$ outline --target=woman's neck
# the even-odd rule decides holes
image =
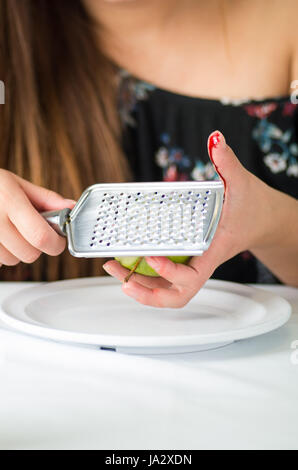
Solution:
[[[87,10],[99,25],[98,32],[101,45],[107,55],[120,64],[124,65],[128,56],[130,62],[133,55],[138,56],[138,51],[155,50],[154,44],[161,44],[167,35],[167,31],[173,31],[172,25],[190,8],[187,7],[199,2],[195,0],[158,0],[132,0],[112,1],[84,0]]]
[[[98,24],[98,37],[101,50],[117,65],[127,70],[133,75],[162,88],[188,95],[219,99],[222,95],[234,98],[261,98],[282,95],[288,92],[289,78],[285,72],[289,67],[289,50],[287,45],[288,29],[284,20],[279,22],[280,6],[278,1],[268,15],[266,8],[267,2],[239,0],[148,0],[110,1],[96,0],[84,0],[88,11]],[[278,41],[279,36],[285,38],[285,46],[281,48]],[[254,79],[256,72],[259,79]]]
[[[99,22],[105,33],[110,35],[110,37],[123,39],[124,38],[133,38],[140,35],[140,32],[145,32],[149,30],[159,30],[165,26],[169,20],[181,7],[181,0],[124,0],[120,1],[90,0],[84,0],[85,5],[95,20]],[[184,0],[184,3],[188,3],[193,0]]]

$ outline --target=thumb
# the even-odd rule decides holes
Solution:
[[[42,211],[60,210],[63,209],[68,208],[72,209],[76,203],[76,201],[70,199],[66,199],[59,194],[53,191],[43,187],[35,185],[19,177],[17,177],[18,182],[32,204],[37,210]]]
[[[233,181],[233,183],[241,181],[241,177],[244,177],[245,170],[233,151],[226,143],[225,139],[222,133],[218,131],[214,131],[214,132],[210,134],[208,141],[208,150],[209,156],[217,172],[223,181],[226,187]]]

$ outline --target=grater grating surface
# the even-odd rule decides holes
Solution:
[[[68,240],[68,248],[72,255],[79,257],[97,257],[157,255],[200,255],[209,247],[221,214],[224,192],[224,187],[222,181],[206,182],[190,182],[173,183],[142,183],[96,184],[86,189],[74,208],[69,214],[66,226],[66,232]]]

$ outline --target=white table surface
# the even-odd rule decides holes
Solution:
[[[131,356],[48,342],[7,330],[4,325],[0,324],[0,449],[9,449],[241,449],[298,449],[298,366],[292,361],[295,351],[291,346],[293,342],[298,340],[298,289],[277,286],[268,288],[289,300],[293,307],[293,315],[289,323],[276,331],[263,336],[235,343],[217,350],[179,355],[155,356]],[[2,283],[0,285],[0,302],[6,296],[33,283]]]

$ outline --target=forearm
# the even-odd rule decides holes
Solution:
[[[270,194],[270,198],[267,202],[269,206],[269,212],[271,215],[271,220],[269,226],[269,230],[264,238],[264,242],[249,250],[278,277],[283,283],[298,287],[298,200],[278,191],[269,188]]]

